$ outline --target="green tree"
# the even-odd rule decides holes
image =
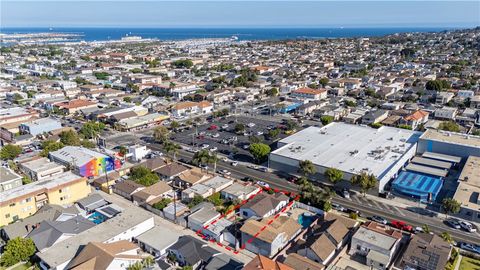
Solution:
[[[152,256],[149,256],[145,257],[142,261],[142,265],[147,268],[148,268],[154,265],[155,264],[155,260]]]
[[[27,261],[35,253],[36,249],[33,240],[29,238],[15,237],[17,238],[12,239],[8,241],[2,256],[0,258],[0,265],[7,267],[17,264],[18,262]]]
[[[171,152],[173,160],[176,160],[176,156],[181,148],[181,146],[173,142],[167,141],[163,143],[163,148],[168,156]]]
[[[453,238],[451,236],[448,232],[444,232],[440,234],[440,237],[444,240],[449,243],[452,243],[453,242]]]
[[[94,138],[105,128],[105,124],[104,124],[100,122],[88,121],[90,122],[85,123],[80,130],[79,133],[83,135],[85,138],[90,139]]]
[[[323,79],[322,77],[319,81],[319,84],[323,86],[321,87],[325,87],[329,82],[329,79],[325,77]]]
[[[192,60],[188,59],[183,59],[185,60],[180,59],[182,60],[177,60],[173,62],[172,63],[173,66],[177,68],[190,68],[194,65],[193,64]]]
[[[142,270],[144,268],[143,264],[139,261],[136,262],[130,265],[125,269],[129,270]]]
[[[249,150],[252,155],[255,159],[257,163],[259,163],[265,159],[271,151],[271,149],[269,145],[262,143],[255,143],[250,145]]]
[[[130,72],[135,73],[141,73],[144,71],[140,68],[134,68],[130,70]]]
[[[439,128],[439,129],[447,131],[456,132],[460,132],[460,126],[453,121],[444,121],[440,123]]]
[[[193,199],[189,202],[187,206],[190,208],[192,208],[197,205],[204,201],[204,198],[203,197],[199,195],[195,195]]]
[[[64,145],[68,145],[77,146],[81,144],[80,139],[75,131],[71,130],[67,130],[69,131],[62,131],[59,136],[60,136],[60,142],[64,144]]]
[[[125,98],[124,96],[123,101],[129,103],[132,101],[132,98],[128,96],[126,97]]]
[[[47,141],[42,142],[42,152],[39,154],[44,157],[48,157],[48,155],[50,152],[59,150],[63,148],[64,146],[64,144],[60,142],[56,142],[51,140],[47,140]]]
[[[460,203],[456,200],[452,198],[444,198],[442,201],[442,207],[448,217],[448,214],[454,214],[459,212],[461,207],[461,203]]]
[[[240,133],[244,131],[245,129],[245,125],[241,123],[237,123],[239,124],[236,124],[234,129],[236,133]]]
[[[219,192],[215,192],[215,193],[208,197],[207,200],[216,206],[220,206],[223,205],[224,202],[222,198],[221,197]]]
[[[170,124],[170,128],[174,130],[175,130],[180,127],[180,123],[176,121],[172,121]]]
[[[364,172],[363,171],[362,173],[355,175],[351,178],[351,182],[353,185],[357,185],[359,186],[361,191],[364,195],[365,196],[367,191],[375,187],[377,183],[377,179],[376,178],[373,174],[368,174]]]
[[[146,186],[150,186],[156,183],[160,180],[158,175],[147,168],[143,166],[136,166],[138,167],[133,167],[130,171],[130,179],[142,185]]]
[[[169,134],[169,130],[164,126],[159,126],[154,129],[153,137],[155,140],[156,141],[160,143],[164,143],[164,142],[168,141]]]
[[[169,205],[172,201],[170,198],[163,198],[158,202],[154,203],[153,206],[155,209],[162,210]]]
[[[275,88],[270,88],[270,89],[266,91],[266,94],[271,97],[274,97],[278,95],[279,93],[279,92],[278,88],[277,88],[273,87]]]
[[[316,168],[312,161],[308,160],[303,160],[299,162],[299,170],[297,170],[305,176],[307,176],[312,175],[316,173]]]
[[[334,117],[327,115],[323,115],[325,116],[321,116],[320,121],[321,119],[322,125],[327,125],[331,123],[332,121],[333,123]]]
[[[81,140],[80,144],[82,147],[89,148],[95,148],[96,146],[97,145],[93,142],[85,139],[83,140]]]
[[[327,177],[330,182],[334,184],[342,180],[343,176],[343,172],[335,168],[328,168],[325,172],[325,176]]]
[[[431,231],[430,228],[427,224],[423,224],[425,225],[422,225],[422,228],[423,232],[428,233],[432,232]]]
[[[353,101],[349,100],[345,100],[345,102],[344,102],[347,107],[356,107],[356,103]]]
[[[267,134],[268,138],[273,140],[277,138],[279,135],[281,131],[280,129],[276,128],[274,129],[269,130]]]
[[[291,119],[290,119],[286,121],[285,124],[287,130],[290,131],[296,130],[298,126],[298,123],[295,121]]]
[[[105,72],[94,72],[94,76],[99,80],[108,80],[108,79],[110,75],[109,73]]]
[[[0,151],[0,158],[3,160],[12,160],[19,156],[22,152],[22,148],[19,146],[11,144],[6,144]]]

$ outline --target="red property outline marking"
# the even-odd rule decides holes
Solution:
[[[248,243],[251,243],[256,238],[269,226],[279,217],[281,213],[286,211],[290,207],[292,206],[294,202],[299,200],[300,196],[292,192],[286,191],[281,191],[277,189],[266,188],[264,187],[259,190],[258,192],[250,196],[249,198],[234,206],[234,208],[221,215],[216,219],[204,226],[200,229],[195,232],[206,241],[207,235],[203,234],[203,230],[208,229],[210,225],[217,223],[220,219],[224,218],[232,212],[236,210],[245,204],[256,196],[264,191],[274,191],[274,193],[282,193],[286,195],[290,198],[295,197],[291,201],[280,210],[270,221],[257,232],[254,236],[247,240]],[[219,246],[224,248],[229,251],[233,251],[234,254],[238,254],[240,250],[246,249],[245,243],[240,246],[239,250],[232,248],[219,242],[212,238],[213,239],[209,239],[209,242],[215,243]]]

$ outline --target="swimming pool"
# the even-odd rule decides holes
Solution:
[[[99,224],[105,221],[106,219],[106,217],[98,212],[94,212],[88,217],[88,221],[89,220],[95,223],[95,224]]]
[[[298,222],[304,229],[308,227],[314,222],[317,217],[315,215],[311,215],[306,213],[303,213],[298,216]]]

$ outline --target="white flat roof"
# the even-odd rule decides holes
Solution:
[[[290,158],[298,161],[305,160],[309,160],[317,165],[325,167],[333,167],[348,173],[359,173],[365,169],[377,176],[381,176],[410,149],[415,146],[421,133],[413,131],[384,126],[377,129],[364,126],[354,125],[339,122],[335,122],[323,127],[309,127],[280,141],[280,145],[284,145],[271,154]]]

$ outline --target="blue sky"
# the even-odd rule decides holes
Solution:
[[[349,1],[235,1],[152,1],[80,1],[70,0],[48,1],[0,0],[0,27],[7,27],[173,27],[341,27],[392,27],[396,26],[421,27],[471,27],[480,25],[480,1],[363,1],[359,0]]]

